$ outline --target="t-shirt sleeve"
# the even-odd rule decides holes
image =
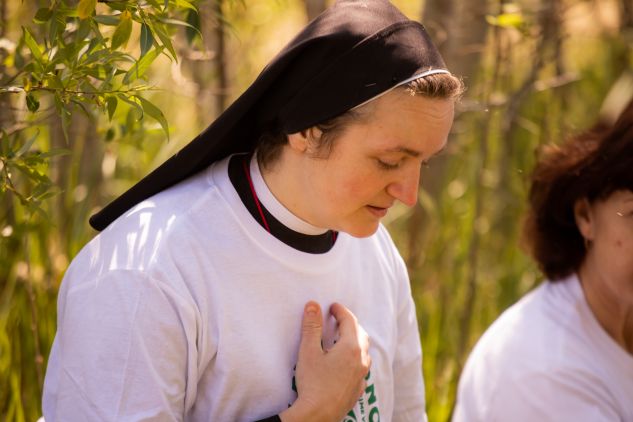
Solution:
[[[197,379],[196,356],[196,320],[193,306],[173,292],[169,287],[137,271],[110,271],[97,280],[78,283],[64,291],[58,302],[58,329],[49,360],[44,389],[43,407],[46,422],[99,420],[104,421],[128,421],[143,420],[178,421],[183,420],[186,409],[195,399]]]
[[[394,421],[426,421],[424,384],[422,374],[422,353],[415,306],[411,293],[410,285],[406,267],[401,257],[397,255],[398,296],[397,325],[397,346],[393,365],[394,379]]]

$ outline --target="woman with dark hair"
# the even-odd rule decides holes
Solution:
[[[266,67],[254,83],[218,119],[186,147],[91,219],[91,225],[102,232],[75,257],[63,279],[58,302],[58,328],[47,369],[43,404],[46,421],[124,420],[251,421],[279,414],[272,419],[288,421],[382,420],[417,421],[426,420],[419,334],[405,265],[380,221],[397,200],[411,207],[417,200],[421,165],[445,147],[453,118],[454,104],[462,89],[461,80],[451,75],[422,25],[408,19],[386,0],[343,0],[315,19]],[[331,310],[332,317],[322,319],[321,308]]]
[[[548,280],[509,309],[486,331],[472,352],[462,374],[453,421],[569,421],[580,422],[633,421],[633,101],[614,124],[600,124],[583,134],[573,137],[562,145],[545,148],[533,173],[529,199],[529,210],[525,225],[525,238],[530,251]]]

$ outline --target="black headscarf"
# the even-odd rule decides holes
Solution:
[[[424,72],[434,69],[446,69],[443,60],[422,25],[407,18],[386,0],[339,0],[305,27],[264,69],[252,85],[206,129],[181,150],[90,219],[91,226],[100,231],[134,205],[198,172],[214,162],[238,152],[253,151],[264,128],[276,127],[286,134],[295,133],[337,116]]]

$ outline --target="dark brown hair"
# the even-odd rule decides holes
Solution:
[[[529,198],[529,208],[524,227],[524,240],[526,245],[542,271],[550,280],[557,280],[567,276],[578,269],[584,259],[586,251],[583,238],[576,225],[574,214],[574,205],[577,200],[585,198],[592,202],[598,200],[605,199],[617,190],[633,190],[633,101],[631,101],[614,125],[599,123],[589,130],[569,139],[559,146],[547,146],[542,149],[532,176]]]
[[[419,78],[403,86],[404,90],[412,95],[420,95],[428,98],[449,99],[457,100],[464,93],[464,86],[462,80],[450,74],[441,73]],[[318,139],[318,149],[323,157],[327,157],[335,139],[340,135],[349,124],[365,121],[371,117],[371,108],[364,106],[349,110],[340,115],[314,126],[322,133]],[[265,167],[271,165],[279,158],[282,148],[287,142],[287,135],[270,127],[260,138],[257,146],[258,162]]]

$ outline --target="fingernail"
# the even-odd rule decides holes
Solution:
[[[315,316],[317,313],[318,308],[317,307],[315,304],[310,304],[306,307],[305,311],[307,315]]]

